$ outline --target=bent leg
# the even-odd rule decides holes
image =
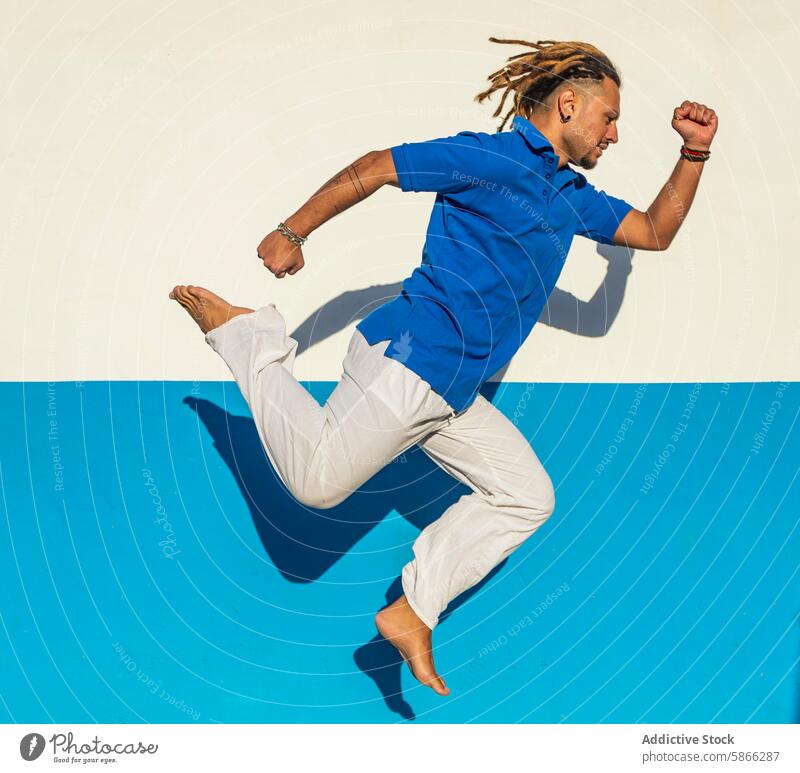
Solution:
[[[207,333],[206,340],[228,364],[251,410],[261,440],[270,461],[289,490],[300,501],[312,507],[327,508],[340,503],[393,458],[446,421],[452,411],[427,383],[400,363],[383,355],[388,341],[370,346],[358,330],[353,333],[343,365],[343,375],[325,405],[321,407],[292,374],[298,342],[286,335],[285,321],[272,303],[250,314],[242,315]]]
[[[462,497],[422,531],[413,546],[414,559],[403,568],[402,583],[407,600],[419,617],[431,628],[435,627],[441,613],[453,599],[478,582],[544,523],[554,510],[555,500],[552,482],[530,445],[514,424],[480,394],[467,410],[420,442],[420,447],[446,471],[471,488],[473,493]]]
[[[308,462],[319,444],[325,421],[324,410],[292,374],[298,343],[286,335],[285,320],[271,303],[249,314],[239,316],[207,333],[206,341],[223,359],[230,369],[249,407],[266,454],[285,485],[296,496],[302,497]]]

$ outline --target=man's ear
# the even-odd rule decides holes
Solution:
[[[560,94],[559,93],[557,106],[560,110],[560,114],[566,116],[571,116],[575,110],[576,104],[576,93],[572,87],[565,88]]]

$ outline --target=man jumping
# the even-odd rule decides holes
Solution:
[[[575,234],[603,243],[645,250],[667,249],[691,206],[718,123],[714,110],[687,100],[673,111],[672,126],[684,140],[670,177],[646,212],[595,187],[569,164],[590,170],[618,135],[621,78],[606,54],[584,42],[489,40],[527,46],[534,50],[508,58],[506,66],[489,76],[490,87],[475,97],[479,103],[501,88],[505,91],[494,115],[498,117],[509,94],[514,102],[495,134],[467,131],[430,141],[406,143],[364,155],[328,181],[303,206],[264,238],[257,250],[260,261],[280,280],[304,267],[302,246],[310,232],[385,185],[436,194],[420,265],[404,280],[401,293],[359,321],[342,364],[342,378],[322,407],[292,375],[298,342],[287,336],[284,319],[272,303],[257,310],[231,305],[205,288],[179,285],[168,294],[191,313],[211,346],[228,364],[248,404],[269,460],[291,493],[309,507],[330,508],[340,503],[400,453],[417,444],[446,471],[471,489],[419,534],[401,577],[404,595],[376,615],[377,629],[400,653],[416,678],[443,696],[450,692],[432,663],[432,631],[449,602],[483,578],[547,520],[555,506],[554,486],[530,445],[514,424],[479,393],[481,385],[508,363],[530,333],[554,287]],[[502,130],[512,114],[511,131]]]

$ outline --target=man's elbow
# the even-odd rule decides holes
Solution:
[[[658,251],[664,251],[668,249],[671,245],[673,241],[675,234],[662,235],[658,235],[656,241],[657,246],[654,248]]]
[[[653,251],[666,251],[670,246],[672,242],[672,237],[660,236],[656,234],[654,236],[653,246],[650,249]]]
[[[648,212],[641,218],[641,225],[646,229],[651,245],[649,248],[654,251],[664,251],[669,248],[675,235],[675,232],[669,233],[664,233],[663,230],[659,231]]]
[[[676,233],[667,234],[659,231],[649,212],[632,209],[621,222],[613,238],[613,243],[619,246],[648,251],[663,251],[669,248]]]
[[[379,186],[388,184],[396,187],[400,187],[391,150],[391,148],[380,150],[373,150],[366,154],[363,159],[368,165],[370,174]]]

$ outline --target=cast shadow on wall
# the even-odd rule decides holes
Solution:
[[[607,262],[606,275],[590,300],[582,301],[572,294],[557,287],[552,292],[537,324],[556,328],[585,337],[601,337],[607,333],[620,311],[632,266],[633,249],[598,244],[597,252]],[[293,331],[289,335],[298,341],[298,355],[365,316],[375,308],[388,301],[400,293],[402,283],[398,282],[344,292],[314,312]],[[480,392],[489,400],[493,399],[508,367],[508,363],[484,385]]]
[[[262,544],[277,570],[290,582],[307,583],[318,579],[388,514],[397,513],[421,531],[460,497],[471,491],[439,468],[419,447],[413,447],[386,466],[337,507],[318,511],[296,502],[268,462],[251,416],[234,416],[208,400],[186,397],[183,402],[193,409],[213,440],[215,448],[233,475],[249,509]],[[612,248],[604,256],[609,264],[605,279],[589,302],[557,289],[553,292],[539,322],[581,335],[598,336],[607,332],[617,315],[623,299],[631,263],[629,251]],[[399,282],[344,293],[318,310],[289,335],[299,341],[299,353],[347,326],[401,291]],[[354,652],[355,663],[377,686],[390,710],[409,720],[416,715],[401,694],[401,658],[393,647],[377,635]],[[486,578],[454,600],[441,617],[441,624],[500,571],[503,561]],[[386,591],[385,598],[388,605],[403,593],[398,576]],[[481,394],[492,400],[500,382],[485,383]]]

